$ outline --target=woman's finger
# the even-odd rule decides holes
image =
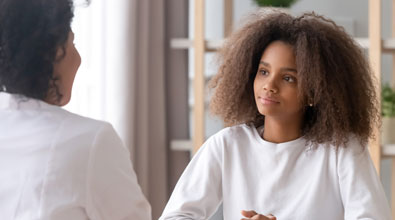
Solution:
[[[255,220],[272,220],[270,218],[266,216],[261,214],[258,214],[254,216],[250,219]]]
[[[244,210],[242,210],[241,213],[244,217],[250,218],[256,215],[258,214],[253,210],[248,211]]]

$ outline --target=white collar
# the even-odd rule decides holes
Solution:
[[[45,102],[40,100],[27,97],[23,95],[17,94],[13,94],[5,92],[0,92],[0,109],[45,109],[57,107],[58,106],[51,105]]]

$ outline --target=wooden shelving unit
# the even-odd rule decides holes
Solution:
[[[395,52],[394,48],[395,42],[395,0],[392,0],[392,8],[391,12],[392,22],[392,38],[390,39],[383,40],[381,31],[382,15],[381,9],[382,7],[382,0],[369,0],[369,46],[368,44],[369,52],[369,59],[373,70],[379,82],[381,83],[381,55],[384,53],[391,53],[393,58],[392,61],[392,86],[395,86]],[[377,139],[370,143],[370,153],[378,173],[380,174],[380,164],[382,158],[392,158],[391,184],[391,206],[393,219],[395,219],[395,144],[382,146],[380,139],[380,133],[378,127],[375,132]],[[381,84],[377,85],[378,94],[381,94]]]
[[[171,39],[170,44],[173,49],[188,49],[192,47],[193,47],[194,40],[186,38],[173,38],[175,39]],[[395,37],[393,38],[383,39],[381,40],[382,50],[383,53],[395,53]],[[222,46],[223,40],[205,40],[206,50],[206,52],[213,51],[215,51]],[[369,38],[355,38],[355,40],[359,43],[361,47],[365,49],[369,49],[370,42]]]
[[[203,143],[205,138],[204,136],[205,132],[204,124],[205,112],[205,85],[204,62],[204,56],[206,52],[216,51],[222,44],[224,40],[209,41],[205,39],[205,20],[204,16],[205,0],[194,0],[195,16],[194,35],[193,39],[186,39],[182,38],[176,39],[172,39],[170,43],[172,48],[177,49],[185,49],[194,48],[194,54],[195,64],[194,69],[195,73],[194,78],[194,101],[193,105],[194,117],[194,127],[193,140],[176,140],[172,142],[172,149],[184,150],[193,148],[193,152],[196,152]],[[369,51],[369,59],[372,69],[376,76],[379,82],[381,82],[381,57],[383,53],[389,53],[393,54],[393,81],[392,85],[395,86],[395,0],[392,0],[392,38],[387,39],[383,39],[381,31],[381,8],[382,0],[369,0],[369,38],[356,38],[356,40],[361,46]],[[392,181],[391,185],[392,189],[391,206],[394,218],[395,220],[395,145],[381,146],[380,141],[380,132],[378,127],[375,131],[377,139],[369,143],[369,148],[373,162],[379,175],[380,173],[380,164],[382,158],[392,158]],[[224,36],[227,36],[231,31],[233,16],[233,0],[224,0]],[[377,93],[381,95],[381,84],[377,85]]]
[[[204,76],[205,63],[204,56],[206,48],[205,41],[205,21],[204,17],[205,11],[205,0],[195,0],[194,3],[195,16],[194,35],[194,39],[193,43],[194,49],[194,59],[195,63],[194,70],[195,75],[194,80],[194,120],[194,131],[193,138],[194,152],[204,143],[205,136],[204,127],[205,110],[204,103],[205,85]]]
[[[216,51],[221,45],[223,41],[207,41],[205,38],[205,0],[194,0],[194,34],[193,39],[184,38],[172,39],[170,43],[171,48],[176,49],[185,49],[194,48],[194,71],[193,88],[194,92],[193,115],[193,140],[175,140],[171,141],[171,149],[178,150],[185,150],[190,149],[192,153],[196,152],[205,140],[205,126],[204,122],[205,116],[205,94],[205,77],[204,68],[205,70],[204,58],[206,53]],[[225,38],[231,31],[233,18],[233,0],[224,0],[224,34]]]
[[[377,78],[378,82],[382,82],[381,81],[381,56],[382,52],[381,19],[381,0],[369,0],[369,58],[372,69]],[[381,149],[379,128],[375,128],[375,133],[376,139],[370,142],[370,152],[375,166],[378,173],[380,173],[381,153]],[[381,87],[380,83],[377,86],[377,91],[379,95],[381,92]]]

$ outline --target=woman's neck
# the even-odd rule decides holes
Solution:
[[[265,120],[263,136],[261,133],[262,138],[267,141],[275,143],[281,143],[291,141],[296,139],[302,136],[301,127],[301,120],[299,121],[288,121],[278,120],[268,117]]]

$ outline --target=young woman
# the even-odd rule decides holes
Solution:
[[[81,61],[80,56],[73,43],[74,35],[69,26],[73,16],[72,0],[0,0],[0,164],[0,219],[76,220],[97,219],[109,219],[113,220],[136,219],[146,220],[151,219],[150,207],[139,186],[131,163],[129,153],[110,124],[76,115],[59,108],[69,102],[74,78]]]
[[[366,144],[379,120],[373,75],[362,51],[343,29],[330,20],[312,13],[296,17],[282,13],[276,12],[252,17],[250,22],[229,38],[220,52],[220,66],[218,75],[210,82],[215,91],[211,101],[212,112],[220,117],[231,126],[222,130],[208,139],[191,161],[178,182],[160,219],[208,219],[222,203],[225,220],[248,219],[309,219],[313,220],[370,219],[391,219],[389,207],[380,182],[370,158]]]

